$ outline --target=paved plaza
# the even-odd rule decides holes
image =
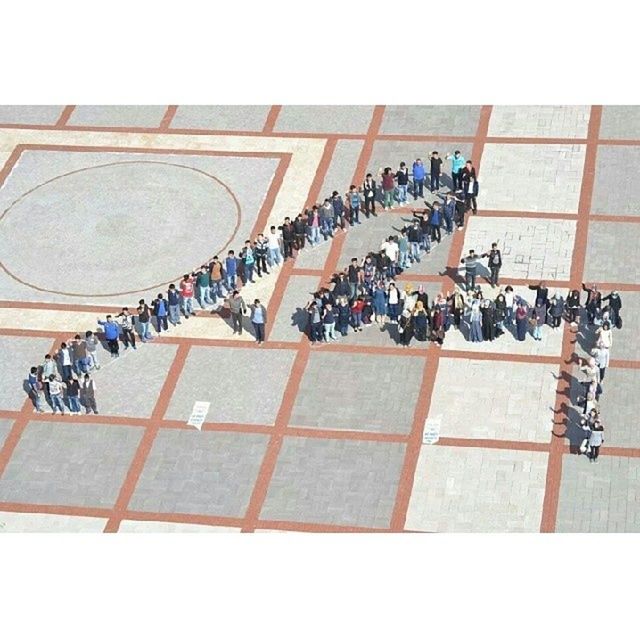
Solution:
[[[632,169],[640,162],[640,106],[0,106],[0,532],[640,532],[640,394],[640,256],[640,187]],[[353,257],[361,257],[406,225],[421,200],[371,217],[285,263],[241,291],[247,304],[259,297],[267,309],[267,341],[257,346],[247,318],[244,335],[233,335],[228,312],[204,312],[114,360],[100,347],[101,369],[94,374],[99,415],[64,416],[36,413],[25,391],[27,371],[74,334],[97,329],[96,318],[151,298],[189,271],[283,221],[386,166],[427,158],[436,148],[442,156],[457,149],[477,167],[479,186],[478,213],[399,277],[399,285],[423,286],[430,296],[451,291],[461,281],[460,260],[471,249],[484,253],[497,241],[502,252],[501,282],[531,303],[536,295],[528,288],[542,280],[562,295],[586,282],[622,295],[624,326],[615,333],[601,403],[605,440],[597,466],[577,453],[577,360],[591,344],[589,330],[544,327],[542,341],[517,341],[510,332],[493,342],[470,343],[465,332],[449,331],[442,348],[428,342],[401,349],[396,325],[373,326],[313,349],[306,336],[306,306],[312,294]],[[202,430],[186,425],[196,402],[210,403]],[[423,445],[425,424],[440,424],[438,441]],[[444,161],[443,192],[451,188],[451,162]],[[481,268],[478,281],[488,291],[488,269]]]

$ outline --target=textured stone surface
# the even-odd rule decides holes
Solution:
[[[15,421],[8,419],[0,419],[0,451]]]
[[[538,532],[540,527],[547,466],[547,453],[479,448],[460,448],[436,445],[423,445],[419,457],[405,527],[410,530],[437,532]]]
[[[549,144],[507,144],[487,143],[484,148],[481,170],[478,176],[479,188],[478,209],[516,211],[535,211],[555,213],[577,213],[583,173],[585,145]]]
[[[211,405],[206,421],[221,423],[273,424],[280,405],[295,353],[283,350],[263,350],[221,347],[192,347],[166,413],[166,418],[187,421],[196,401],[210,401]]]
[[[404,456],[404,444],[363,441],[332,440],[308,438],[290,437],[284,440],[260,517],[264,520],[279,520],[372,527],[389,527]]]
[[[557,532],[590,533],[615,532],[640,532],[640,459],[600,455],[598,463],[594,464],[583,456],[565,455],[563,459],[563,469],[556,526]]]
[[[600,138],[629,139],[640,140],[640,106],[620,106],[608,105],[603,107],[600,129]]]
[[[233,131],[262,131],[270,109],[269,105],[230,105],[216,106],[188,105],[179,107],[171,123],[171,128],[178,129],[203,129]]]
[[[20,106],[4,105],[0,105],[0,123],[7,124],[55,124],[61,115],[64,107],[51,105],[26,105]]]
[[[311,355],[304,374],[290,420],[291,425],[362,431],[374,431],[386,433],[408,433],[412,424],[415,404],[421,384],[424,359],[419,357],[412,358],[314,351]]]
[[[0,533],[102,533],[108,519],[78,516],[38,513],[23,513],[3,511],[0,514]]]
[[[458,105],[454,106],[439,105],[435,106],[413,106],[399,105],[386,107],[380,131],[383,134],[432,135],[474,136],[477,130],[481,106]]]
[[[363,134],[367,132],[373,111],[373,106],[330,106],[284,105],[281,110],[273,131],[278,132],[299,132]]]
[[[163,430],[158,433],[131,501],[131,509],[152,512],[202,514],[235,517],[244,517],[268,441],[268,435],[219,432],[199,432],[195,430]]]
[[[235,533],[240,532],[240,528],[230,527],[190,524],[170,522],[139,520],[123,520],[119,525],[118,533],[216,533]]]
[[[69,125],[113,127],[159,127],[167,108],[166,106],[132,106],[110,105],[97,106],[81,105],[74,109],[68,121]]]
[[[552,409],[555,404],[559,369],[558,365],[443,358],[439,361],[438,370],[430,407],[430,418],[442,417],[441,437],[493,439],[538,442],[549,442],[553,416]]]
[[[495,105],[492,109],[488,132],[488,136],[559,138],[586,138],[590,116],[590,106],[555,106],[551,105],[535,106],[511,106]]]
[[[307,313],[304,308],[311,299],[314,292],[318,290],[320,283],[320,278],[315,276],[293,276],[288,281],[287,285],[278,314],[274,321],[269,338],[271,340],[300,342],[307,327]]]
[[[351,185],[358,162],[364,143],[362,140],[348,140],[339,140],[336,145],[329,167],[320,192],[319,202],[322,202],[325,197],[330,197],[333,191],[338,190],[343,197]]]
[[[630,251],[628,247],[636,247],[640,241],[640,225],[633,223],[624,223],[596,222],[589,223],[588,241],[584,275],[584,279],[589,282],[622,283],[636,284],[640,282],[640,254],[636,251]]]
[[[42,423],[31,422],[24,431],[0,480],[0,501],[93,507],[111,507],[115,502],[131,462],[143,433],[142,428],[128,426],[53,422]]]
[[[640,215],[640,186],[634,172],[631,168],[637,166],[640,162],[640,146],[612,146],[600,145],[598,148],[596,164],[596,176],[590,212],[598,214],[623,215],[635,216]]]

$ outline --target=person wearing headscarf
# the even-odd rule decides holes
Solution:
[[[413,324],[413,330],[416,340],[423,342],[427,340],[428,328],[429,319],[423,303],[421,300],[417,300],[412,316]]]

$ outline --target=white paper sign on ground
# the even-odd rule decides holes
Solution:
[[[204,401],[196,401],[194,404],[191,415],[187,423],[189,426],[193,426],[199,430],[201,429],[206,417],[210,407],[210,402]]]
[[[438,442],[441,428],[442,415],[437,417],[426,419],[424,427],[422,444],[434,444]]]

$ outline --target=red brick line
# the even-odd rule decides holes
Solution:
[[[0,171],[0,186],[2,186],[14,167],[18,160],[22,152],[22,147],[23,146],[19,145],[14,148],[9,157]]]
[[[299,268],[294,266],[291,273],[292,276],[321,276],[323,273],[323,269],[305,268]]]
[[[269,301],[267,319],[268,317],[266,338],[269,339],[272,330],[292,273],[296,261],[291,259],[286,261],[278,276],[277,281]],[[306,206],[310,206],[316,202],[318,198],[334,153],[337,141],[334,138],[326,141],[325,147],[308,194]]]
[[[270,108],[262,131],[263,134],[272,134],[276,123],[280,113],[282,106],[278,105],[275,105]]]
[[[168,131],[170,127],[172,121],[176,114],[178,108],[177,104],[168,106],[159,126],[159,131],[164,132]]]
[[[287,154],[279,162],[264,200],[259,212],[251,233],[250,238],[254,239],[258,233],[263,233],[266,229],[267,223],[270,216],[278,194],[282,186],[283,182],[291,161],[291,154]]]
[[[62,129],[66,128],[66,126],[72,114],[76,107],[72,105],[67,105],[63,110],[59,118],[53,127],[55,129]]]
[[[157,434],[160,428],[160,423],[163,418],[173,394],[174,390],[187,358],[190,349],[189,345],[181,345],[178,349],[161,390],[144,435],[137,449],[126,477],[123,483],[112,514],[104,529],[105,532],[116,532],[133,494]]]
[[[283,396],[280,408],[276,417],[273,432],[268,444],[256,481],[245,516],[245,522],[242,528],[243,532],[251,532],[255,530],[275,468],[279,454],[301,382],[310,354],[310,346],[308,342],[304,342],[299,346],[287,383]]]
[[[441,437],[435,445],[471,448],[486,448],[507,450],[520,451],[548,452],[550,448],[549,443],[487,439],[463,438]]]
[[[388,529],[378,528],[373,528],[354,526],[319,523],[308,523],[284,521],[258,520],[256,529],[272,529],[282,531],[286,531],[316,533],[388,533]]]
[[[442,356],[438,348],[432,342],[426,350],[426,360],[417,404],[408,444],[406,448],[405,456],[390,527],[394,531],[403,531],[406,522],[406,518],[413,486],[415,473],[422,444],[422,436],[424,424],[428,416],[439,365],[439,361]],[[491,112],[491,106],[484,106],[481,110],[478,127],[474,141],[471,156],[479,173],[480,162],[488,129]],[[460,256],[463,249],[467,226],[463,232],[454,234],[449,250],[447,264],[459,264]]]
[[[593,214],[593,212],[590,216],[590,222],[597,222],[620,223],[640,223],[640,217],[628,215],[629,216],[622,215],[600,214]]]
[[[609,367],[613,368],[632,369],[640,369],[640,362],[638,361],[617,359],[610,359]]]
[[[592,106],[590,116],[586,150],[575,235],[575,242],[572,257],[570,280],[572,288],[580,288],[583,277],[587,248],[591,203],[595,178],[597,147],[602,111],[602,107]],[[551,532],[555,531],[562,471],[563,438],[552,435],[548,463],[541,524],[541,532]],[[562,352],[561,376],[558,385],[557,398],[554,409],[557,414],[565,413],[573,366],[573,344],[571,338],[572,333],[569,325],[565,323]],[[566,426],[567,419],[565,414],[564,422]]]
[[[132,510],[128,510],[123,513],[122,520],[129,520],[155,522],[165,522],[181,524],[233,527],[240,528],[244,520],[238,518],[223,516],[216,516],[200,514],[158,512],[144,512]]]

